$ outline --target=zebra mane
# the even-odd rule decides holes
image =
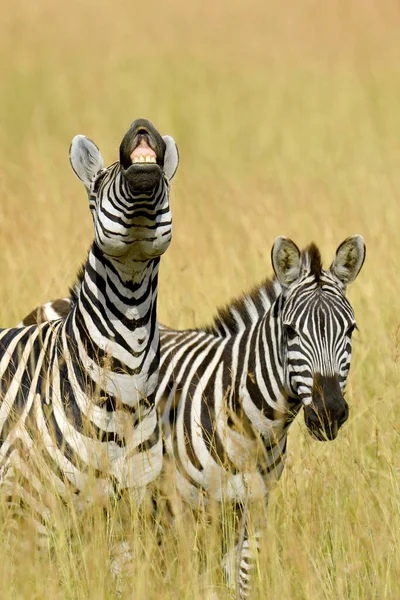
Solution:
[[[266,314],[272,304],[280,294],[282,290],[281,286],[277,279],[267,279],[260,285],[253,288],[248,294],[244,294],[233,300],[225,306],[218,309],[212,323],[207,326],[200,327],[199,330],[215,335],[223,337],[228,337],[236,334],[252,325]]]
[[[86,263],[83,263],[79,269],[74,283],[69,289],[71,304],[72,307],[76,305],[80,289],[81,289],[82,284],[84,277]]]
[[[272,279],[268,278],[260,285],[255,287],[247,294],[243,294],[223,307],[219,308],[210,325],[200,327],[199,330],[215,335],[223,337],[228,337],[236,334],[252,325],[266,314],[273,302],[275,301],[282,291],[281,283],[274,276]],[[320,278],[323,272],[321,255],[319,250],[314,242],[301,252],[301,263],[306,267],[308,274],[314,276],[317,284],[320,282]]]
[[[301,262],[307,267],[307,271],[309,271],[309,274],[314,276],[317,283],[318,283],[322,274],[322,260],[320,252],[318,248],[313,241],[306,249],[302,251],[301,256]]]

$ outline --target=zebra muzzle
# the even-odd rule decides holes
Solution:
[[[139,119],[134,121],[121,142],[120,151],[120,162],[123,176],[129,187],[133,195],[144,193],[148,193],[154,189],[159,183],[162,176],[162,171],[166,147],[165,142],[160,134],[150,122],[145,119]]]
[[[309,431],[314,437],[320,441],[333,440],[337,437],[338,432],[343,423],[347,420],[349,412],[347,403],[340,388],[338,378],[334,376],[323,376],[317,373],[314,377],[314,383],[312,393],[312,402],[304,407],[304,412],[305,422]]]

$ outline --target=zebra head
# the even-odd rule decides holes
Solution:
[[[290,394],[301,400],[305,408],[305,422],[310,432],[319,440],[334,439],[340,427],[348,419],[348,405],[343,396],[351,361],[352,333],[356,326],[354,312],[345,295],[347,285],[355,280],[362,267],[365,257],[365,245],[362,236],[357,235],[348,238],[339,246],[332,264],[328,270],[322,270],[321,258],[318,248],[312,243],[302,254],[293,241],[284,237],[277,238],[272,249],[272,262],[275,273],[283,288],[280,320],[282,337],[284,374],[285,384]]]
[[[150,122],[144,119],[139,119],[133,122],[120,144],[120,161],[106,168],[98,147],[89,139],[82,135],[75,136],[70,147],[70,161],[75,174],[84,184],[87,190],[95,229],[95,242],[105,256],[123,263],[127,261],[145,261],[159,256],[165,252],[171,240],[171,216],[169,202],[169,183],[176,171],[179,159],[177,148],[173,138],[166,136],[162,137]]]

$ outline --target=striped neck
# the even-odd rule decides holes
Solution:
[[[118,262],[107,259],[94,243],[89,253],[72,311],[66,323],[67,334],[70,338],[81,363],[98,390],[97,396],[111,395],[124,404],[133,405],[154,392],[158,377],[159,353],[159,336],[156,315],[159,257],[140,264],[140,268],[135,271],[131,280],[126,279],[126,269],[118,269]]]
[[[282,302],[281,297],[278,297],[269,310],[259,321],[253,324],[248,334],[249,339],[245,359],[246,368],[243,375],[241,389],[243,408],[255,428],[261,432],[269,430],[271,423],[277,419],[286,419],[293,408],[293,402],[285,387],[284,364],[280,310]]]

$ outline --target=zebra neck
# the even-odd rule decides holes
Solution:
[[[71,317],[67,323],[67,332],[74,347],[74,353],[78,353],[80,363],[84,366],[97,388],[116,397],[124,403],[132,405],[153,393],[157,384],[159,357],[159,335],[156,317],[156,308],[159,259],[152,259],[135,274],[135,280],[128,281],[119,271],[115,264],[103,257],[94,247],[90,252],[84,271],[82,282]]]
[[[278,300],[271,307],[267,314],[250,329],[244,363],[245,367],[242,378],[240,394],[242,409],[255,430],[265,438],[276,435],[280,431],[286,428],[286,423],[292,419],[292,406],[285,388],[282,354],[281,331]]]
[[[127,278],[127,266],[114,260],[106,259],[95,245],[89,253],[83,276],[82,285],[78,295],[77,304],[79,309],[88,317],[85,310],[85,306],[101,315],[101,319],[105,324],[110,321],[114,327],[122,326],[125,334],[134,333],[135,337],[140,337],[137,329],[151,323],[152,312],[155,308],[157,297],[159,258],[146,261],[142,261],[130,269],[131,277]],[[113,339],[113,335],[104,331],[104,335]]]

